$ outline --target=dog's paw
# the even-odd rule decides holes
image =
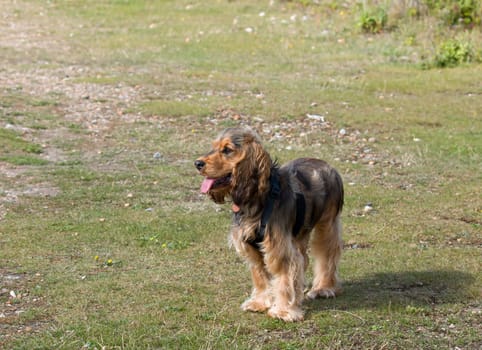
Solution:
[[[286,322],[293,322],[302,321],[304,320],[304,316],[303,311],[299,308],[295,307],[287,309],[281,309],[274,307],[267,312],[270,317],[280,319]]]
[[[263,312],[267,310],[270,306],[270,303],[266,300],[255,298],[249,298],[241,305],[241,309],[244,311],[259,312]]]
[[[339,289],[337,288],[321,288],[319,289],[312,289],[306,294],[306,298],[311,300],[315,299],[319,297],[328,298],[332,298],[336,297],[339,293]]]

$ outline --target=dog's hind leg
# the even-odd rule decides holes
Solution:
[[[342,291],[338,281],[337,272],[338,264],[340,259],[342,248],[340,214],[333,221],[327,222],[319,222],[315,226],[311,243],[311,251],[314,258],[314,277],[312,289],[307,293],[307,298],[312,299],[319,297],[333,297]]]

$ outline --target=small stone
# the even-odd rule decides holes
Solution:
[[[161,153],[157,152],[155,154],[154,152],[153,158],[158,160],[162,158],[162,157]]]
[[[324,116],[315,114],[308,114],[306,115],[308,119],[314,120],[318,121],[323,122],[325,121]]]

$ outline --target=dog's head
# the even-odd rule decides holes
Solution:
[[[245,127],[229,128],[220,133],[218,137],[213,141],[212,150],[205,155],[197,159],[194,163],[200,174],[205,177],[201,187],[201,192],[209,194],[215,203],[223,203],[226,197],[231,196],[235,204],[242,205],[264,194],[268,188],[270,170],[272,163],[268,153],[262,147],[260,138],[252,129]]]

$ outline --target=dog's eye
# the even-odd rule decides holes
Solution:
[[[232,153],[234,151],[230,148],[226,147],[224,147],[221,151],[223,154],[228,155]]]

